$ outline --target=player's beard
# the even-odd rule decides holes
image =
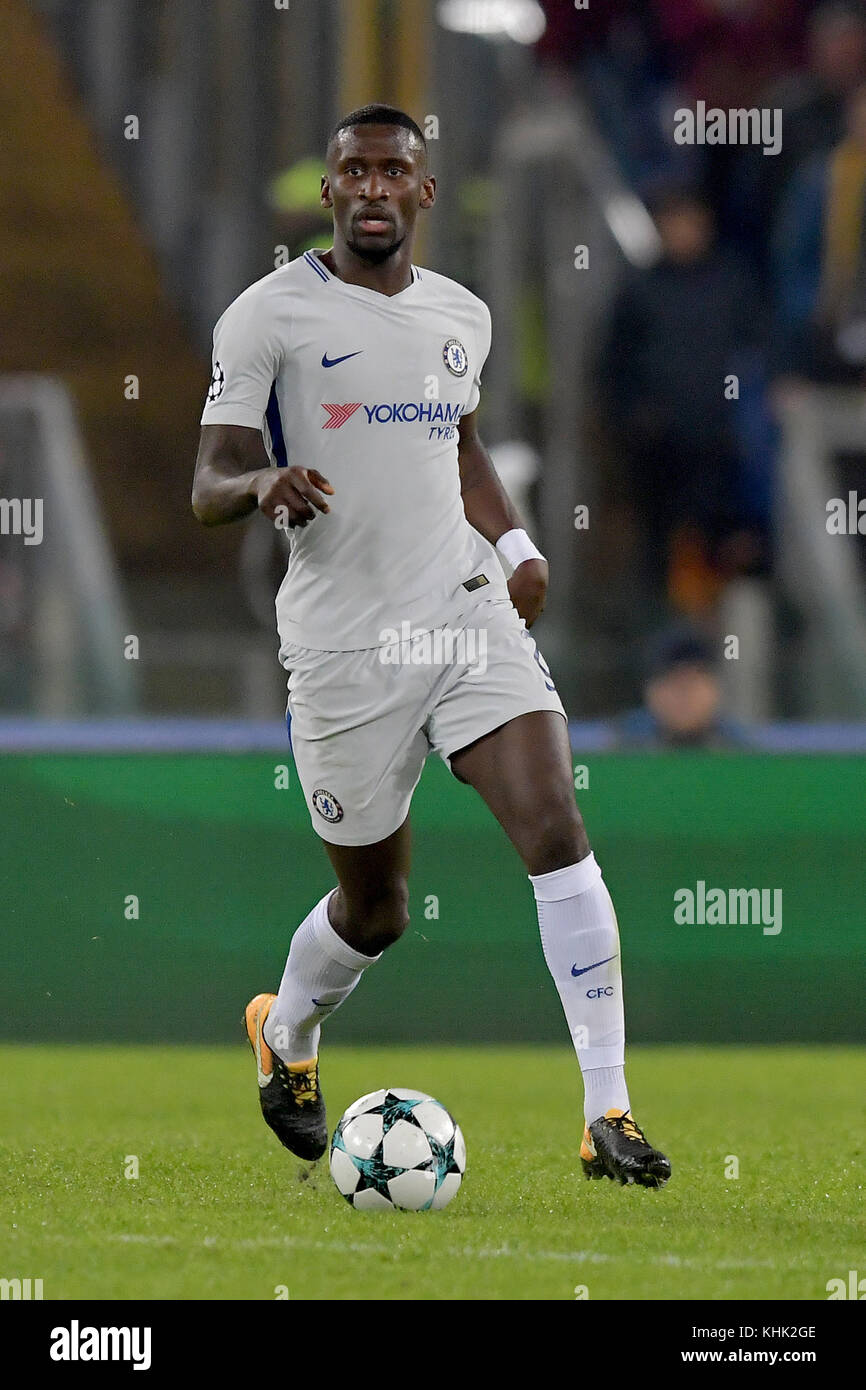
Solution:
[[[399,238],[387,247],[377,248],[368,248],[362,247],[352,238],[347,239],[347,244],[350,250],[362,260],[371,265],[378,265],[383,263],[397,252],[405,240],[405,236]]]

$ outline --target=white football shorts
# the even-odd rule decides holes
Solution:
[[[532,711],[552,710],[567,718],[549,671],[522,619],[508,600],[487,599],[451,618],[450,624],[415,636],[405,627],[390,645],[355,651],[318,651],[285,643],[280,658],[288,673],[288,703],[294,759],[314,829],[327,842],[352,846],[373,844],[392,834],[404,822],[428,752],[434,750],[450,765],[449,756],[514,718]]]

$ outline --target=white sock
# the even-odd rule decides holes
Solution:
[[[530,876],[536,900],[540,932],[545,958],[561,1000],[584,1079],[586,1123],[590,1123],[611,1108],[630,1109],[624,1074],[624,1024],[619,933],[613,905],[593,853],[578,863],[546,874]]]
[[[266,1043],[286,1063],[305,1061],[317,1055],[322,1021],[335,1011],[356,987],[365,968],[381,958],[362,954],[343,941],[330,924],[327,911],[330,891],[314,908],[294,933],[278,994],[270,1009],[263,1031]]]

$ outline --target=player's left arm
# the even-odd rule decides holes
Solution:
[[[501,483],[491,459],[478,434],[477,410],[461,418],[459,426],[458,458],[464,510],[469,523],[494,545],[509,532],[523,529],[523,522]],[[543,611],[548,585],[548,564],[543,558],[528,558],[518,564],[508,582],[509,593],[516,610],[530,628]]]

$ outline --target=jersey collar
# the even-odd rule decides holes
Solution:
[[[370,288],[348,283],[333,274],[321,259],[323,248],[314,248],[305,252],[303,257],[313,271],[326,282],[334,283],[341,290],[350,294],[378,301],[388,301],[401,299],[412,292],[422,277],[422,273],[415,265],[411,265],[412,279],[411,283],[395,295],[389,296]]]

